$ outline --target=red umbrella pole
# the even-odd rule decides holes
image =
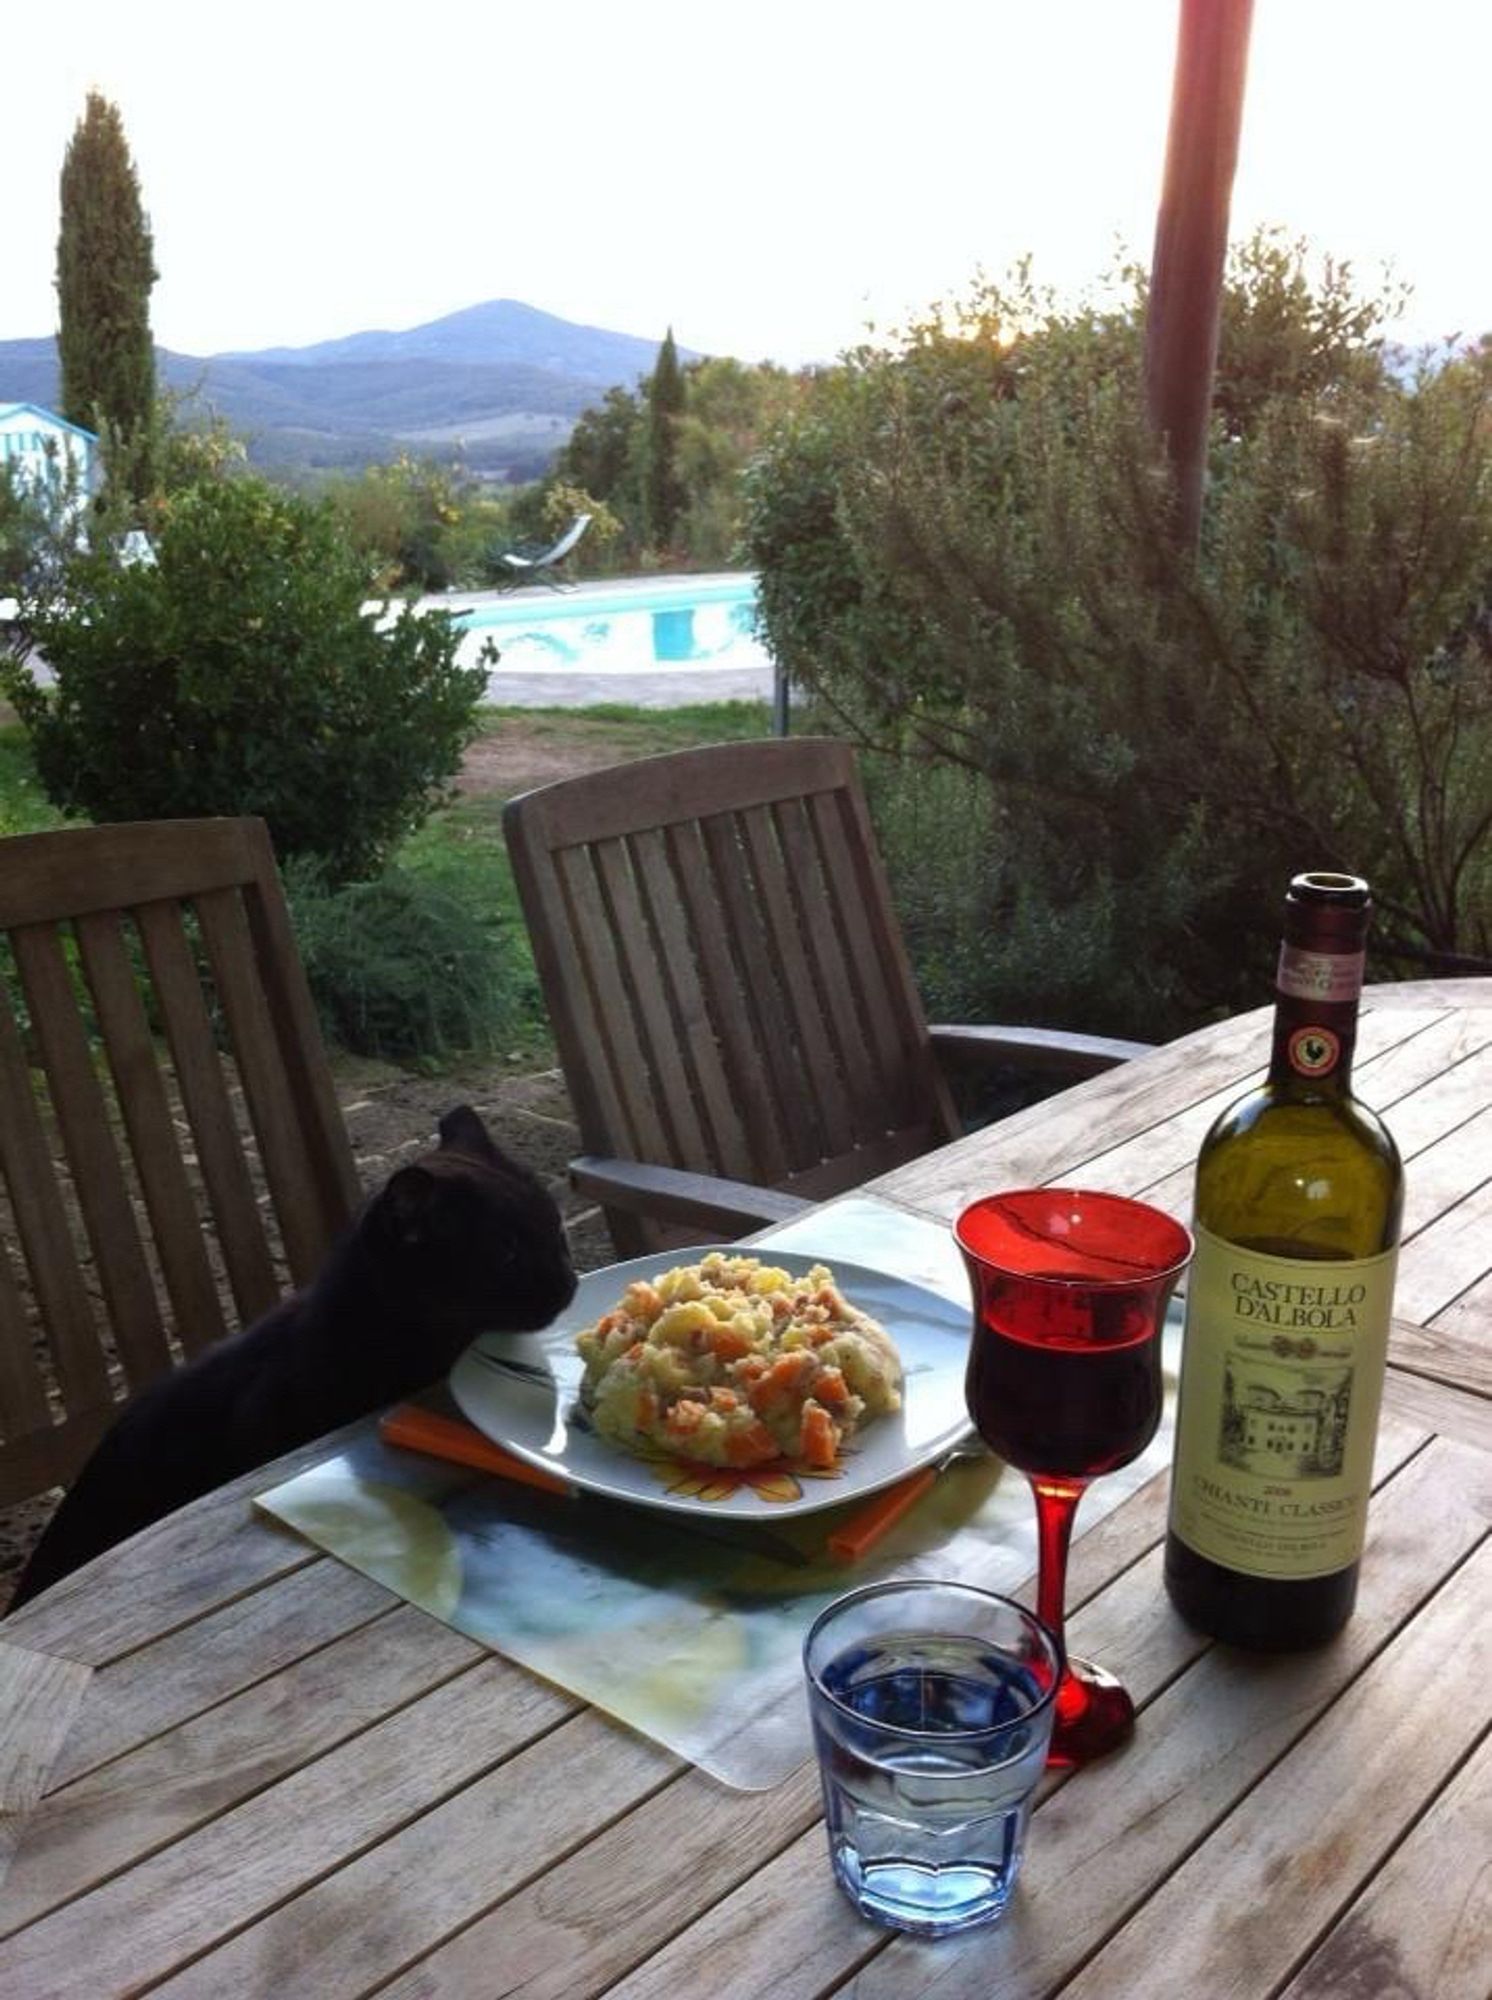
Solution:
[[[1194,547],[1199,535],[1208,425],[1217,347],[1221,288],[1227,245],[1231,190],[1237,161],[1253,0],[1182,0],[1164,180],[1155,238],[1145,343],[1145,389],[1148,420],[1163,440],[1175,473],[1179,499],[1179,533],[1186,546]]]

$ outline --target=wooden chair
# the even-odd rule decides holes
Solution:
[[[503,824],[547,1006],[585,1151],[570,1167],[574,1186],[603,1204],[617,1252],[626,1255],[744,1233],[855,1186],[957,1135],[960,1125],[939,1058],[953,1054],[1058,1071],[1070,1082],[1140,1053],[1145,1045],[1033,1029],[929,1028],[913,983],[850,746],[832,739],[765,739],[668,754],[551,784],[509,802]]]
[[[10,1001],[0,1016],[0,1506],[68,1482],[126,1395],[309,1279],[360,1198],[354,1166],[263,821],[226,819],[96,826],[0,840],[0,956]]]

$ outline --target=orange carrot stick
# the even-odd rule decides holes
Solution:
[[[464,1419],[446,1416],[406,1402],[385,1413],[379,1423],[379,1433],[384,1442],[480,1469],[556,1494],[569,1496],[574,1489],[562,1476],[534,1466],[503,1449]]]
[[[840,1561],[853,1562],[864,1556],[909,1510],[933,1485],[939,1470],[937,1463],[920,1469],[903,1480],[873,1495],[826,1542],[827,1550]]]

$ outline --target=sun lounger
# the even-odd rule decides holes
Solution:
[[[564,588],[562,580],[553,574],[556,565],[577,546],[589,526],[592,516],[587,513],[577,516],[565,533],[549,548],[530,556],[510,551],[503,555],[502,562],[526,579],[531,577],[549,583],[555,588]]]

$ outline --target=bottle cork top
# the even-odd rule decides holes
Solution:
[[[1312,904],[1361,909],[1368,908],[1371,900],[1369,886],[1365,879],[1354,875],[1327,871],[1307,871],[1293,876],[1287,894],[1287,902],[1308,902]]]

